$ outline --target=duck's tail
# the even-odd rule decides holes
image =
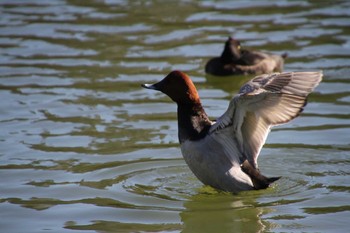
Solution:
[[[251,179],[253,183],[255,189],[264,189],[268,188],[271,184],[281,178],[282,177],[269,177],[271,178],[266,177],[260,173],[260,171],[252,166],[248,160],[245,160],[241,165],[241,167],[242,171],[246,173]]]

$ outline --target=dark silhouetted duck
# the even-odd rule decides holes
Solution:
[[[258,74],[266,74],[274,72],[283,72],[284,59],[288,56],[286,53],[281,56],[257,51],[251,51],[241,48],[240,41],[234,39],[229,37],[225,44],[224,50],[220,57],[216,57],[209,60],[205,67],[205,72],[214,75],[223,76],[227,75]]]
[[[268,74],[258,76],[242,86],[238,94],[231,100],[225,113],[215,121],[210,120],[203,108],[195,86],[189,77],[185,73],[178,71],[173,71],[157,84],[142,84],[144,88],[160,91],[169,96],[177,105],[178,127],[178,135],[183,157],[191,170],[202,183],[224,191],[237,192],[244,190],[262,189],[266,188],[279,177],[267,178],[260,173],[257,162],[260,151],[272,126],[288,122],[299,115],[306,103],[307,97],[319,83],[323,77],[321,72],[295,72]]]

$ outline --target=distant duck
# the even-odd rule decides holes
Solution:
[[[283,72],[284,60],[287,56],[287,53],[285,53],[281,56],[257,51],[251,51],[241,48],[241,44],[239,40],[229,37],[225,44],[224,50],[220,57],[216,57],[209,60],[205,67],[205,72],[209,74],[221,76],[232,75],[262,74],[266,74],[274,72]]]
[[[269,178],[262,175],[258,168],[258,157],[272,126],[285,123],[298,116],[306,104],[307,97],[319,83],[323,77],[321,72],[295,72],[268,74],[258,76],[242,86],[237,95],[231,100],[225,113],[215,121],[210,120],[203,108],[195,86],[189,77],[185,73],[178,71],[173,71],[157,84],[142,84],[144,88],[160,91],[169,96],[177,105],[178,127],[178,135],[183,157],[191,170],[200,181],[205,184],[221,190],[232,192],[267,188],[272,182],[276,181],[278,177]]]

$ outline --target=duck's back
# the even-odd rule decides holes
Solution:
[[[281,72],[283,71],[284,61],[285,55],[282,56],[258,51],[252,51],[244,50],[244,51],[239,62],[241,66],[239,66],[243,73],[260,74],[276,72]]]
[[[240,58],[237,62],[238,65],[247,65],[252,66],[250,65],[255,65],[261,62],[262,60],[270,58],[271,56],[270,54],[257,51],[243,50]]]

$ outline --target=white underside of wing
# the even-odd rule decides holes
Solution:
[[[230,128],[228,131],[232,133],[231,138],[235,139],[237,144],[237,148],[253,165],[257,166],[257,158],[270,130],[272,126],[285,123],[296,117],[302,111],[307,96],[321,80],[322,74],[318,72],[298,72],[294,73],[287,73],[267,75],[262,75],[252,80],[242,87],[239,94],[232,99],[227,110],[211,128],[210,133],[219,133],[225,129]]]

